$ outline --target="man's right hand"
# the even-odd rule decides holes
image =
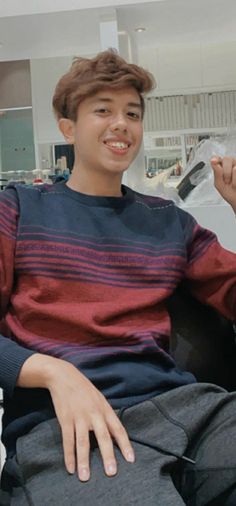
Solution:
[[[71,364],[63,360],[39,354],[34,354],[26,360],[19,374],[17,386],[24,387],[40,387],[47,388],[50,392],[62,434],[65,465],[69,473],[74,473],[77,468],[79,479],[86,482],[90,476],[90,467],[89,463],[90,453],[89,431],[94,431],[103,462],[105,473],[109,476],[116,475],[117,467],[112,438],[116,442],[127,462],[134,462],[134,453],[126,431],[116,414],[105,398],[88,379]]]

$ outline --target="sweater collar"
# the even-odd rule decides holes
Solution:
[[[65,182],[61,182],[56,184],[57,192],[65,193],[68,196],[76,200],[82,204],[89,206],[102,207],[120,208],[124,207],[134,201],[134,197],[135,195],[133,191],[128,187],[124,185],[121,186],[122,196],[117,197],[107,196],[96,196],[85,194],[75,190],[73,190],[67,186]]]

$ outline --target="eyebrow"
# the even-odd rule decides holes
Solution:
[[[105,102],[110,103],[114,102],[114,100],[108,97],[94,97],[92,101],[92,102],[96,103],[97,102]],[[128,102],[126,105],[129,107],[139,108],[137,109],[141,110],[142,108],[141,103],[135,102]]]

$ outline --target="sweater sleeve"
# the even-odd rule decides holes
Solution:
[[[186,282],[192,294],[202,302],[211,305],[227,318],[233,321],[236,320],[236,254],[222,247],[214,233],[200,226],[190,214],[184,213],[181,217],[185,237],[187,252],[187,257]]]
[[[9,307],[14,286],[14,263],[18,221],[19,215],[19,205],[16,191],[12,188],[0,193],[0,316],[1,322],[4,322],[4,317]],[[0,334],[0,386],[8,395],[12,395],[20,370],[25,360],[35,352],[19,345],[11,339]]]

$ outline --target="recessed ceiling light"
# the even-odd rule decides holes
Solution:
[[[146,28],[144,27],[139,27],[135,28],[135,31],[139,33],[140,33],[146,30]]]

